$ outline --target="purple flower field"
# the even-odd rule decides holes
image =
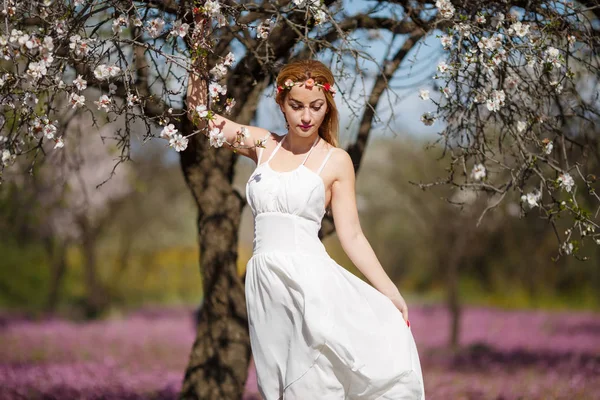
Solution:
[[[411,307],[411,327],[420,351],[425,379],[427,399],[600,399],[600,314],[579,312],[506,311],[482,308],[466,308],[463,314],[460,351],[454,354],[444,349],[449,333],[449,316],[443,307]],[[143,310],[119,319],[80,323],[56,319],[33,321],[8,316],[0,317],[0,399],[176,399],[194,336],[192,310],[173,310]],[[245,400],[258,399],[255,376],[251,367],[246,389]]]

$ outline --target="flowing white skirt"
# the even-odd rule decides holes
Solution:
[[[258,389],[265,400],[356,399],[425,400],[422,371],[415,341],[400,312],[389,299],[374,288],[336,263],[326,252],[318,238],[290,241],[277,229],[259,229],[255,238],[255,251],[247,266],[245,285],[252,351],[256,366]]]

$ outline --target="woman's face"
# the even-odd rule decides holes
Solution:
[[[325,96],[321,88],[314,86],[309,90],[304,86],[294,86],[288,93],[281,108],[289,125],[289,131],[304,137],[309,137],[317,132],[325,117],[327,112],[327,104]]]

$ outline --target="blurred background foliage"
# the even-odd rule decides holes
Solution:
[[[394,138],[377,137],[370,143],[357,180],[357,200],[363,229],[380,260],[409,302],[442,303],[448,300],[451,265],[455,266],[459,303],[511,308],[600,309],[600,271],[595,260],[600,259],[600,249],[588,263],[569,257],[553,261],[557,245],[553,230],[534,210],[523,216],[520,204],[508,201],[486,214],[478,227],[476,223],[488,199],[468,193],[452,193],[450,188],[422,190],[410,182],[427,182],[446,175],[438,158],[442,156],[438,149],[426,149],[427,143],[407,135]],[[194,203],[182,177],[179,165],[163,144],[148,143],[136,151],[133,162],[118,168],[117,172],[126,175],[128,190],[116,200],[109,198],[95,242],[97,281],[108,310],[133,309],[143,304],[190,305],[200,304],[202,298]],[[48,206],[41,206],[40,194],[29,186],[8,180],[0,190],[0,307],[34,313],[51,311],[73,316],[84,316],[88,287],[86,283],[86,254],[82,240],[47,233]],[[240,230],[239,271],[241,276],[252,251],[252,218],[246,206]],[[360,276],[333,235],[324,240],[329,252],[342,265]],[[240,158],[234,184],[243,193],[243,187],[254,166],[251,161]],[[442,196],[468,203],[462,207],[443,201]],[[54,207],[68,209],[68,205],[58,202]]]

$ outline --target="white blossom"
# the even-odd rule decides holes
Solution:
[[[525,121],[519,120],[517,123],[517,130],[519,133],[523,132],[526,128],[527,127],[527,123]]]
[[[167,139],[171,139],[178,131],[173,124],[168,124],[170,125],[165,126],[161,132],[160,135],[161,138]]]
[[[55,139],[55,144],[54,149],[60,149],[64,147],[64,142],[62,136]]]
[[[258,25],[257,30],[257,37],[263,39],[267,39],[269,35],[272,25],[272,21],[269,19],[263,21]]]
[[[53,139],[57,130],[56,126],[52,124],[48,124],[43,127],[43,133],[46,138],[50,140]]]
[[[544,61],[547,62],[551,63],[554,67],[559,67],[561,66],[560,59],[560,54],[559,50],[553,47],[549,47],[545,50],[544,55]]]
[[[184,151],[187,148],[188,144],[188,139],[180,134],[174,134],[170,139],[168,144],[172,147],[178,152]]]
[[[29,76],[35,81],[36,81],[41,78],[47,74],[47,69],[45,63],[41,62],[33,62],[29,64],[29,67],[26,73]]]
[[[440,41],[444,49],[448,49],[452,46],[453,42],[453,37],[448,35],[443,35],[440,39]]]
[[[208,113],[208,111],[206,105],[203,104],[201,105],[196,106],[195,110],[198,114],[200,118],[204,118],[207,117]]]
[[[183,22],[179,20],[174,23],[173,28],[170,33],[171,36],[178,36],[182,38],[186,36],[189,30],[189,25],[186,23],[181,23]]]
[[[571,191],[574,185],[574,181],[572,177],[567,173],[566,173],[559,175],[557,181],[559,184],[559,186],[568,192],[572,192]]]
[[[500,110],[499,109],[505,104],[505,94],[503,90],[493,90],[490,95],[486,102],[486,105],[489,111],[495,112]]]
[[[14,155],[11,155],[10,151],[6,149],[5,148],[2,152],[2,163],[4,166],[8,166],[15,158]]]
[[[508,30],[508,34],[515,35],[519,37],[523,37],[527,35],[529,31],[530,26],[519,21],[514,23],[513,23]]]
[[[471,172],[471,178],[476,179],[474,180],[478,181],[486,177],[486,172],[487,174],[485,167],[481,164],[476,164],[473,168]]]
[[[471,32],[471,27],[469,24],[465,23],[458,23],[460,24],[455,24],[454,29],[459,32],[460,32],[463,37],[467,37],[470,36]]]
[[[83,106],[85,103],[85,98],[83,95],[79,95],[75,93],[71,93],[69,97],[69,101],[73,109],[79,108]]]
[[[225,113],[230,113],[235,105],[236,104],[236,100],[232,98],[228,98],[230,99],[227,99],[225,111],[227,112]]]
[[[129,107],[133,107],[139,100],[138,96],[132,93],[128,93],[127,98],[127,104]]]
[[[89,45],[93,40],[82,39],[80,35],[74,35],[70,37],[70,42],[69,46],[70,48],[76,56],[85,56],[89,53],[91,49]]]
[[[555,81],[550,82],[550,86],[552,86],[557,94],[560,94],[562,91],[563,87],[557,80],[553,80]]]
[[[446,98],[449,98],[451,93],[451,89],[447,86],[442,89],[442,92]]]
[[[448,70],[448,64],[447,66],[446,62],[443,61],[438,64],[437,69],[439,72],[444,73]]]
[[[216,16],[220,13],[220,9],[221,5],[219,4],[218,0],[207,0],[204,5],[204,9],[206,14],[209,16]]]
[[[162,32],[163,28],[164,28],[165,22],[162,18],[154,18],[148,22],[148,26],[147,29],[148,33],[152,38],[156,38],[159,37]]]
[[[235,55],[231,52],[229,52],[225,57],[223,61],[223,65],[227,67],[228,67],[232,66],[235,61]]]
[[[572,252],[574,248],[573,244],[570,242],[566,242],[562,245],[562,249],[564,253],[568,255],[572,254]]]
[[[222,78],[222,77],[226,75],[227,71],[226,65],[222,64],[217,64],[209,71],[212,76],[217,80]]]
[[[449,0],[437,0],[435,4],[439,11],[442,17],[447,19],[452,18],[453,14],[454,16],[455,8],[454,7]]]
[[[327,19],[327,13],[323,10],[319,8],[319,9],[313,11],[315,22],[318,25],[324,23]]]
[[[67,25],[65,21],[63,20],[59,20],[54,23],[54,29],[56,33],[60,36],[64,35],[67,31]]]
[[[533,208],[539,206],[539,202],[541,198],[542,194],[539,190],[535,190],[535,191],[529,193],[521,196],[521,201],[525,204],[530,208]]]
[[[125,15],[120,15],[119,17],[112,21],[112,30],[115,35],[117,35],[121,33],[123,28],[124,28],[128,27],[129,21],[128,22],[128,17]]]
[[[114,76],[118,75],[121,71],[119,67],[112,65],[108,65],[102,64],[97,66],[94,70],[94,75],[97,79],[102,81]]]
[[[210,131],[209,136],[209,142],[210,146],[212,146],[216,148],[221,147],[225,141],[225,137],[221,130],[220,129],[215,127]]]
[[[419,97],[423,100],[428,100],[430,98],[430,94],[429,90],[425,89],[420,89],[419,93]]]
[[[73,82],[73,83],[78,90],[81,91],[86,89],[87,87],[87,81],[83,79],[82,75],[78,75],[76,79]]]
[[[100,100],[93,102],[97,105],[98,109],[98,110],[102,110],[102,109],[107,112],[111,109],[109,107],[112,102],[112,101],[107,95],[103,95],[98,99]]]
[[[424,125],[429,126],[430,126],[435,122],[436,118],[431,112],[429,112],[422,114],[422,116],[420,118],[421,121]]]
[[[550,155],[553,149],[553,143],[550,139],[546,138],[542,140],[543,147],[542,149],[545,155]]]
[[[479,14],[475,17],[475,21],[480,24],[484,24],[486,21],[486,19],[484,15]]]
[[[244,138],[246,139],[250,137],[250,132],[248,128],[244,126],[243,125],[240,129],[240,135]]]
[[[34,107],[38,104],[39,100],[36,95],[30,92],[26,92],[23,97],[23,104],[29,107]]]
[[[474,62],[476,58],[475,59],[475,54],[469,50],[469,51],[466,52],[463,59],[466,64],[470,64]]]
[[[221,95],[227,94],[226,93],[226,86],[222,86],[217,83],[212,82],[209,86],[209,95],[213,98],[218,98],[220,94]]]
[[[51,36],[45,36],[43,40],[43,45],[44,49],[48,51],[52,51],[54,49],[54,45],[53,40]]]

